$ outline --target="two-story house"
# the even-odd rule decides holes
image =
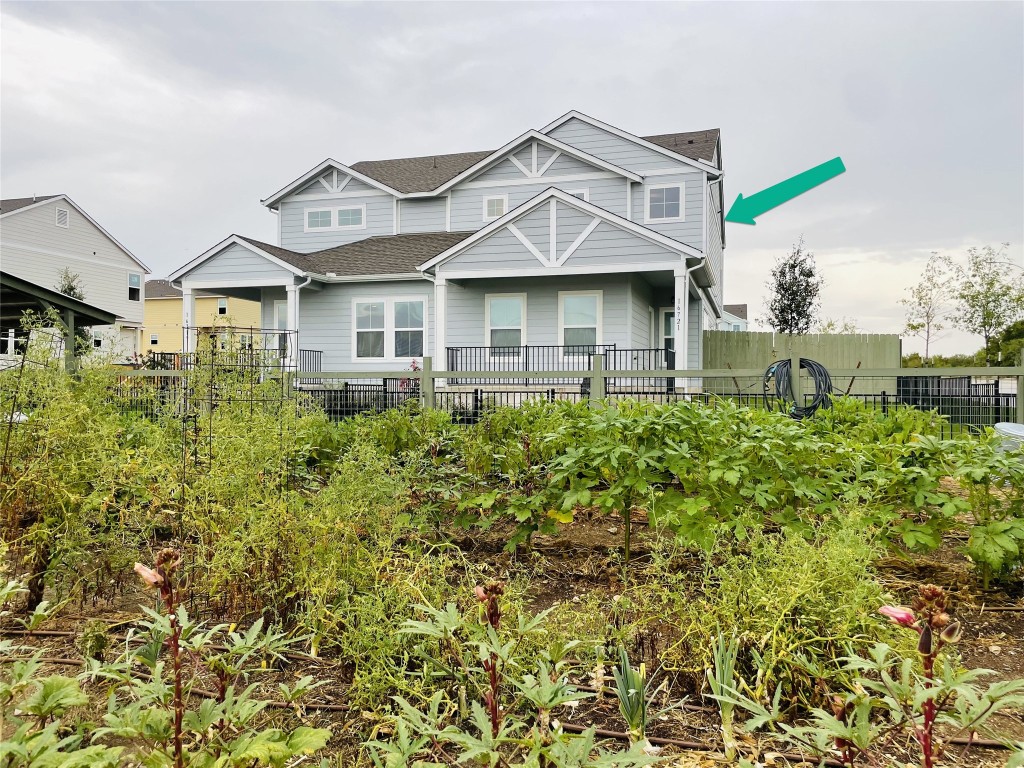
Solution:
[[[538,130],[530,130],[497,150],[344,164],[330,158],[261,201],[278,218],[276,245],[233,234],[169,276],[184,294],[183,325],[194,326],[196,292],[207,291],[261,301],[263,327],[298,334],[287,355],[297,361],[300,348],[322,352],[324,370],[403,370],[424,356],[433,355],[434,367],[442,370],[575,369],[594,352],[607,352],[611,368],[699,368],[701,360],[701,328],[716,328],[722,312],[724,228],[720,137],[718,129],[640,137],[573,110]]]
[[[0,200],[0,261],[5,272],[51,290],[59,284],[64,270],[76,275],[85,302],[113,314],[117,321],[110,325],[97,325],[92,328],[94,346],[126,359],[137,353],[141,346],[145,295],[144,282],[149,269],[67,195],[48,195]]]
[[[180,353],[183,347],[182,308],[182,292],[165,280],[146,280],[145,293],[143,343],[143,353]],[[197,294],[194,298],[194,325],[202,333],[216,333],[218,328],[235,328],[243,336],[255,335],[261,328],[261,307],[259,302],[215,294]],[[249,339],[239,339],[239,344],[249,344]]]

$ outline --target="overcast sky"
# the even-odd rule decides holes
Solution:
[[[763,316],[764,285],[773,263],[802,233],[826,280],[822,315],[855,319],[862,331],[899,332],[904,320],[898,301],[933,250],[959,254],[968,246],[1011,242],[1010,259],[1024,264],[1024,4],[1019,2],[911,3],[272,3],[4,3],[0,4],[0,189],[4,198],[67,192],[161,278],[233,232],[275,242],[275,217],[258,202],[329,156],[341,162],[492,149],[575,108],[638,135],[721,128],[727,199],[752,193],[838,155],[848,172],[762,217],[755,227],[727,224],[725,292],[728,303],[747,303],[754,318]],[[974,351],[981,343],[954,331],[937,344],[936,352]]]

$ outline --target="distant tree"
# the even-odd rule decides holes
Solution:
[[[950,310],[949,302],[951,297],[950,268],[948,261],[933,251],[925,266],[918,283],[907,289],[909,295],[899,301],[906,309],[906,321],[904,333],[921,338],[924,342],[923,368],[929,366],[931,344],[945,328],[945,322]]]
[[[827,318],[823,321],[819,322],[815,328],[815,333],[826,334],[855,334],[860,333],[856,321],[849,318],[843,317],[838,319],[832,318]]]
[[[1024,352],[1024,320],[1019,320],[1006,327],[998,336],[997,341],[999,360],[1004,365],[1022,364],[1022,352]]]
[[[85,294],[81,284],[81,277],[78,273],[74,273],[69,269],[65,267],[60,273],[58,281],[54,289],[63,294],[82,301],[85,301]]]
[[[814,325],[820,305],[820,292],[824,281],[818,274],[813,254],[805,250],[802,236],[790,253],[778,259],[766,287],[769,291],[769,298],[766,307],[766,322],[775,332],[795,334],[807,334]]]
[[[952,316],[954,325],[960,329],[982,337],[986,364],[991,365],[998,361],[998,352],[991,343],[998,333],[1024,316],[1024,282],[1017,266],[1018,273],[1013,275],[1009,268],[1015,268],[1004,256],[1009,243],[1005,243],[998,250],[990,246],[967,249],[966,265],[951,261],[955,282],[954,295],[956,302]]]

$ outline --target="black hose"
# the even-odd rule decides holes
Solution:
[[[818,409],[831,407],[831,397],[833,393],[832,383],[828,372],[823,365],[813,360],[800,358],[799,363],[801,369],[808,371],[815,386],[814,396],[808,405],[798,405],[793,392],[790,374],[791,364],[789,359],[782,359],[769,366],[765,372],[763,382],[763,395],[766,408],[784,410],[792,417],[799,420],[813,415]],[[774,392],[771,384],[774,378]]]

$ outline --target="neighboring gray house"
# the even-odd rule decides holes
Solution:
[[[719,321],[718,330],[739,332],[748,330],[748,308],[746,304],[725,304]]]
[[[303,349],[322,355],[322,370],[403,370],[429,354],[442,370],[564,369],[598,351],[607,351],[614,368],[699,368],[702,328],[716,328],[722,315],[723,235],[721,149],[718,129],[640,137],[574,111],[493,151],[362,162],[350,166],[328,159],[261,202],[279,217],[277,245],[233,234],[168,277],[184,291],[184,326],[193,326],[195,292],[208,291],[261,301],[264,327],[297,332],[298,343],[286,351],[294,363]],[[676,339],[686,338],[686,355],[675,358]]]
[[[71,199],[66,195],[42,195],[31,197],[0,200],[0,261],[5,272],[45,288],[55,289],[65,268],[78,276],[85,302],[117,316],[114,325],[93,325],[94,345],[126,359],[139,351],[144,308],[146,266]]]

